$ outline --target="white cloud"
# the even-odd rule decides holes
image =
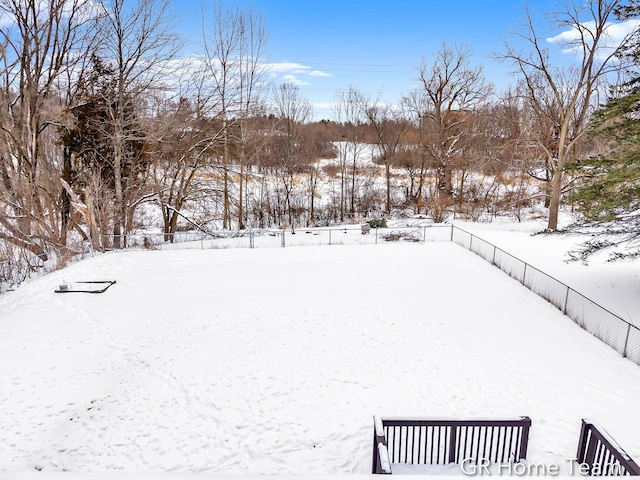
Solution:
[[[282,77],[282,82],[300,86],[307,85],[309,85],[309,82],[301,81],[303,80],[298,79],[295,75],[287,74]]]
[[[269,70],[273,72],[277,72],[284,73],[282,72],[301,71],[306,71],[311,70],[311,67],[303,65],[298,63],[290,62],[278,62],[274,63],[268,63],[264,66]]]
[[[626,37],[640,27],[640,20],[633,19],[618,23],[610,23],[606,24],[604,38],[601,40],[599,57],[604,57],[610,55],[622,42]],[[580,49],[580,45],[575,44],[581,40],[581,33],[578,28],[574,28],[564,31],[552,37],[547,37],[546,42],[566,47],[561,51],[564,53],[574,53]],[[581,24],[583,31],[588,37],[588,32],[595,30],[595,21],[591,21]]]
[[[270,73],[271,78],[275,78],[278,74],[282,74],[286,77],[287,75],[292,76],[297,76],[304,75],[314,77],[331,77],[331,74],[320,70],[314,69],[310,66],[309,66],[294,62],[277,62],[275,63],[268,63],[264,65]]]
[[[627,36],[631,33],[636,30],[640,27],[640,20],[636,19],[632,19],[624,22],[613,24],[608,25],[606,33],[612,42],[616,42],[618,44]]]
[[[319,70],[314,70],[310,72],[309,71],[309,76],[320,77],[330,77],[333,75]]]
[[[101,3],[95,0],[65,0],[55,5],[57,9],[62,5],[62,13],[64,18],[67,19],[73,15],[75,21],[80,23],[89,21],[98,18],[103,12],[103,8]],[[23,5],[18,3],[11,6],[7,9],[3,9],[0,15],[0,28],[7,28],[16,25],[16,18],[11,10],[14,8],[27,8]],[[43,22],[47,20],[50,15],[51,4],[46,0],[37,0],[33,6],[36,18]]]
[[[9,14],[4,11],[0,14],[0,28],[3,28],[8,27],[14,24],[15,22],[15,18],[14,16]]]
[[[314,109],[325,110],[333,110],[335,107],[335,102],[314,102],[312,105]]]

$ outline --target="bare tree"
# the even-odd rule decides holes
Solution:
[[[139,109],[144,103],[144,96],[165,86],[166,78],[172,73],[169,67],[180,46],[179,38],[173,32],[175,21],[169,10],[170,0],[114,0],[105,5],[104,19],[100,33],[102,37],[99,55],[112,71],[112,82],[105,92],[108,97],[104,102],[108,113],[104,126],[104,134],[108,136],[112,147],[110,162],[112,166],[115,199],[113,223],[114,247],[119,248],[139,198],[131,198],[131,192],[126,192],[127,174],[125,165],[137,162],[130,146],[131,142],[145,141],[140,136],[141,131],[135,123],[144,113]],[[137,111],[139,115],[128,115],[127,111]]]
[[[322,159],[331,158],[335,155],[336,150],[330,139],[329,125],[330,121],[325,119],[308,125],[303,127],[305,131],[304,135],[309,139],[309,148],[307,149],[309,156],[309,162],[306,168],[307,182],[308,208],[307,226],[315,225],[317,212],[316,203],[316,199],[319,195],[320,185],[320,180],[324,177],[322,176],[321,163]]]
[[[494,87],[484,79],[482,68],[471,66],[470,60],[471,53],[467,46],[449,46],[444,43],[430,64],[423,58],[418,65],[419,79],[422,86],[405,98],[404,102],[417,118],[423,150],[435,165],[437,186],[435,190],[443,203],[447,203],[453,195],[452,173],[454,160],[465,149],[473,135],[471,123],[475,110],[483,106],[492,93]],[[420,184],[419,193],[423,189]]]
[[[360,107],[370,127],[372,128],[378,153],[378,161],[384,165],[385,173],[386,190],[385,205],[385,213],[390,215],[392,208],[392,188],[391,181],[392,175],[391,170],[397,162],[396,156],[403,138],[409,127],[404,109],[397,107],[393,105],[374,100],[367,96],[361,94],[360,99]]]
[[[576,149],[584,135],[590,115],[597,103],[598,94],[604,93],[608,74],[622,67],[616,56],[617,48],[611,48],[608,33],[616,8],[622,4],[622,0],[590,0],[583,3],[568,2],[562,9],[549,15],[551,23],[564,34],[557,36],[556,46],[560,49],[573,55],[573,63],[568,67],[554,63],[545,40],[531,13],[526,10],[526,22],[516,36],[520,41],[524,41],[527,47],[523,52],[506,42],[504,52],[497,56],[512,63],[517,73],[524,82],[526,98],[539,118],[551,126],[551,131],[538,131],[535,135],[541,148],[545,150],[552,175],[549,208],[548,229],[557,230],[559,208],[563,186],[563,167],[575,159]],[[631,35],[627,35],[621,42],[622,47],[629,42]]]
[[[94,3],[84,0],[53,0],[46,2],[34,0],[0,0],[0,15],[7,21],[0,29],[0,225],[0,237],[45,258],[44,245],[65,243],[67,225],[60,215],[62,209],[58,201],[62,189],[58,167],[58,151],[52,138],[55,134],[55,124],[60,121],[65,90],[63,79],[70,76],[88,49],[89,24],[95,17]],[[58,212],[58,218],[51,216],[52,212]]]
[[[223,180],[222,196],[223,210],[223,228],[231,228],[232,210],[231,188],[232,184],[231,171],[234,162],[239,166],[238,223],[240,228],[244,228],[243,193],[245,175],[251,156],[249,143],[255,143],[256,139],[249,127],[249,120],[264,110],[263,106],[265,65],[262,57],[266,46],[267,34],[264,20],[250,9],[244,11],[238,7],[225,9],[219,4],[203,8],[202,36],[204,51],[204,67],[208,77],[208,92],[206,106],[210,116],[214,116],[220,119],[222,123],[221,137],[223,147],[219,157]],[[236,163],[230,156],[235,147]]]
[[[190,202],[195,202],[201,198],[206,190],[206,185],[201,180],[210,158],[220,142],[220,124],[201,116],[196,101],[182,96],[176,102],[159,96],[157,110],[153,116],[155,129],[157,133],[154,149],[154,160],[150,165],[154,191],[162,210],[165,241],[173,241],[177,229],[180,216],[185,214],[181,210]]]
[[[279,161],[279,174],[285,196],[284,203],[288,217],[288,224],[293,227],[294,223],[294,217],[292,205],[292,198],[296,175],[303,170],[303,165],[307,164],[306,148],[307,140],[304,135],[303,125],[311,120],[312,112],[312,106],[300,93],[299,89],[296,85],[289,83],[284,83],[274,88],[273,95],[277,116],[282,123],[280,131],[275,133],[276,151]]]
[[[421,91],[415,90],[402,100],[404,106],[407,111],[409,120],[413,117],[413,124],[418,133],[417,146],[410,153],[413,158],[409,160],[412,165],[418,178],[417,185],[415,191],[416,213],[420,214],[424,205],[424,192],[427,173],[432,162],[432,158],[429,154],[429,144],[427,141],[425,121],[427,122],[425,112],[429,111],[425,102],[425,98]]]
[[[337,145],[341,174],[340,209],[340,221],[344,221],[347,207],[347,200],[349,200],[349,211],[351,218],[355,215],[357,190],[356,185],[359,157],[367,147],[360,133],[361,125],[367,121],[362,107],[364,100],[363,94],[358,90],[351,88],[345,91],[338,91],[335,96],[334,109],[334,118],[336,123],[340,125],[341,133],[341,138]]]

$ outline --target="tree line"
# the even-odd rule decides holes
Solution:
[[[323,225],[403,213],[425,214],[440,222],[452,215],[475,219],[502,213],[519,217],[534,204],[543,203],[549,212],[549,229],[557,230],[559,205],[571,193],[584,192],[571,200],[586,213],[592,202],[582,188],[596,172],[587,161],[613,150],[612,142],[596,134],[594,125],[604,125],[598,106],[606,97],[619,98],[629,87],[629,68],[637,64],[637,56],[630,53],[637,38],[635,29],[611,48],[608,31],[613,21],[634,18],[639,13],[635,1],[601,0],[566,4],[546,21],[570,34],[558,46],[573,51],[570,63],[554,65],[541,28],[527,11],[525,24],[494,58],[509,63],[516,73],[514,86],[497,93],[484,76],[483,67],[472,64],[472,52],[465,46],[443,44],[433,56],[419,61],[415,70],[420,85],[392,105],[353,87],[336,93],[332,117],[314,122],[312,106],[294,84],[269,85],[265,62],[268,33],[264,20],[252,10],[209,4],[203,11],[199,54],[180,58],[182,46],[168,0],[114,0],[108,3],[84,0],[0,0],[0,163],[0,236],[6,249],[17,247],[45,258],[51,248],[63,248],[74,239],[90,240],[96,249],[123,247],[127,234],[145,225],[144,213],[151,204],[160,212],[167,241],[181,228],[220,229]]]

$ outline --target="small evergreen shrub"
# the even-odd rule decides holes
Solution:
[[[379,219],[374,219],[370,220],[367,222],[371,227],[372,228],[387,228],[387,226],[386,219],[382,218],[377,218]]]

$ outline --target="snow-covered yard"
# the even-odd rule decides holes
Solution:
[[[371,457],[372,416],[532,417],[529,461],[563,463],[575,454],[581,418],[596,418],[635,459],[640,458],[640,410],[640,369],[573,323],[555,308],[479,257],[450,242],[223,250],[146,251],[105,254],[29,282],[0,300],[0,471],[100,471],[109,470],[236,474],[316,474],[369,473]],[[117,283],[102,295],[53,293],[63,281],[116,279]]]

